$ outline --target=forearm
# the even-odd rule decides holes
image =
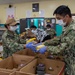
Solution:
[[[19,43],[24,44],[26,44],[26,39],[24,39],[20,38]]]
[[[47,51],[53,54],[58,54],[59,52],[59,54],[65,50],[65,48],[66,50],[68,46],[67,43],[61,43],[61,45],[53,46],[47,46]]]
[[[49,46],[50,45],[54,45],[54,46],[59,44],[60,42],[60,37],[56,37],[50,40],[48,40],[44,42],[44,45]]]
[[[20,44],[17,42],[16,42],[13,40],[6,39],[5,41],[4,39],[4,43],[7,48],[12,51],[18,50],[22,50],[24,47],[24,45]]]

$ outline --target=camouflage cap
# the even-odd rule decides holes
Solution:
[[[14,18],[9,18],[8,20],[7,18],[5,25],[9,25],[8,24],[12,26],[13,26],[18,23],[16,21]]]

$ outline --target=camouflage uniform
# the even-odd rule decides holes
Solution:
[[[56,33],[54,29],[50,28],[50,30],[46,30],[46,32],[49,36],[50,35],[51,38],[55,38],[53,37],[56,36]]]
[[[75,22],[73,19],[72,21],[69,25],[65,27],[65,29],[63,33],[60,37],[57,37],[49,41],[50,42],[45,42],[45,45],[48,46],[48,49],[46,50],[54,54],[62,54],[64,56],[64,60],[66,64],[66,69],[65,67],[66,75],[75,75]]]
[[[26,41],[20,38],[19,35],[17,35],[14,31],[14,34],[11,34],[10,31],[6,30],[2,36],[2,40],[3,48],[3,58],[5,58],[12,55],[14,53],[19,50],[22,50],[24,47],[24,45],[19,43],[25,43]]]

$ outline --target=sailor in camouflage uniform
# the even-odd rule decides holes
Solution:
[[[47,25],[46,26],[46,32],[49,36],[50,34],[51,39],[55,37],[56,35],[56,33],[54,29],[50,27],[52,26],[49,24]]]
[[[19,35],[16,34],[15,31],[17,27],[17,24],[14,18],[11,18],[7,19],[7,20],[5,24],[6,30],[2,36],[3,52],[3,58],[7,58],[7,57],[12,55],[14,53],[19,50],[21,50],[25,48],[24,43],[26,43],[26,40],[20,38]],[[22,43],[22,44],[21,45],[21,43]]]
[[[54,11],[54,15],[55,15],[57,20],[59,20],[59,24],[64,25],[65,28],[64,31],[60,37],[55,37],[55,38],[50,40],[49,42],[49,39],[47,43],[47,41],[44,43],[47,47],[47,51],[48,51],[53,54],[58,54],[56,55],[61,54],[64,56],[64,60],[66,64],[65,71],[65,75],[75,75],[75,21],[73,20],[72,19],[71,12],[69,8],[67,7],[69,6],[62,5],[60,6]]]

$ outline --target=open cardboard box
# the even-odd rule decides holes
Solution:
[[[18,70],[22,67],[29,63],[30,62],[35,59],[33,56],[27,56],[23,55],[13,54],[13,55],[5,59],[0,62],[0,71],[12,72]]]
[[[35,54],[31,49],[25,48],[27,49],[21,50],[16,52],[15,54],[23,55],[34,56],[35,56]]]
[[[26,49],[19,51],[14,54],[17,54],[22,55],[33,56],[41,58],[45,58],[52,59],[59,60],[63,61],[63,59],[64,61],[63,56],[57,55],[59,56],[55,55],[52,55],[48,52],[46,52],[43,54],[33,52],[31,49],[26,48]],[[53,58],[50,57],[51,55],[52,57]]]
[[[3,69],[0,68],[0,75],[9,75],[13,72],[11,70],[7,70]]]
[[[36,68],[39,63],[40,65],[40,63],[45,65],[45,72],[46,74],[55,75],[63,75],[64,71],[65,63],[61,61],[48,59],[42,59],[44,60],[38,59],[36,59],[34,60],[22,68],[21,67],[20,72],[31,73],[30,75],[33,74],[37,75],[36,74]],[[48,69],[51,67],[53,70]]]
[[[16,71],[11,73],[9,72],[4,71],[0,71],[0,75],[35,75],[33,74],[22,72]]]
[[[8,72],[0,71],[0,75],[10,75],[10,72]]]
[[[22,72],[17,71],[10,74],[11,75],[35,75],[33,74]]]
[[[48,57],[48,52],[46,52],[43,54],[33,52],[31,49],[26,48],[26,49],[16,52],[15,54],[24,55],[31,56],[44,58]]]

